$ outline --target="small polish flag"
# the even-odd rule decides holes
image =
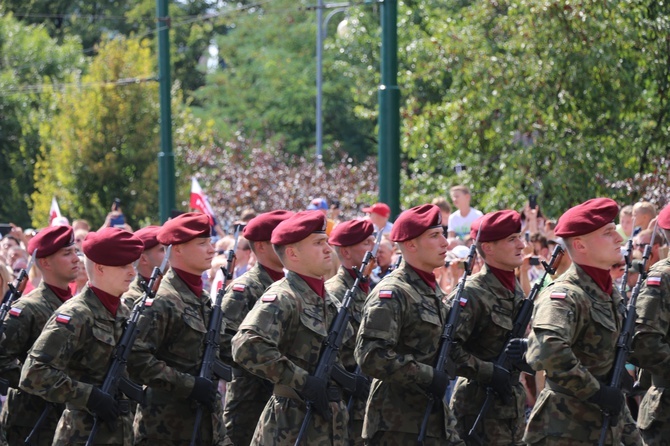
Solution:
[[[391,290],[380,290],[379,294],[379,298],[384,299],[392,298],[393,296],[393,291]]]
[[[276,300],[277,296],[276,294],[270,294],[266,295],[263,295],[261,299],[264,302],[272,302]]]
[[[567,294],[567,293],[556,292],[552,292],[550,296],[551,299],[565,299]]]
[[[244,292],[246,285],[244,284],[236,284],[232,286],[233,291],[240,292]]]
[[[657,287],[660,286],[661,282],[661,277],[659,276],[655,276],[651,277],[651,276],[647,278],[647,285],[649,286],[653,286]]]
[[[153,305],[154,299],[146,299],[145,303],[145,307],[149,307]]]
[[[467,299],[463,297],[460,297],[459,300],[459,305],[464,308],[467,303]]]
[[[52,199],[49,216],[49,225],[51,225],[54,219],[62,216],[57,202],[55,196]]]
[[[11,308],[9,312],[10,315],[15,317],[19,317],[22,311],[22,309],[18,308]]]
[[[60,323],[67,324],[68,324],[71,318],[71,316],[64,314],[58,314],[56,318],[56,321]]]

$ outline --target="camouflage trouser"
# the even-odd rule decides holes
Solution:
[[[457,419],[457,430],[461,438],[470,446],[484,445],[491,446],[521,446],[525,444],[522,440],[524,435],[525,421],[523,418],[506,419],[496,419],[488,417],[481,421],[476,432],[477,439],[469,439],[468,434],[469,430],[474,424],[476,416],[464,416]]]
[[[378,431],[371,440],[367,440],[365,444],[368,446],[407,446],[417,444],[418,433],[409,433],[390,431]],[[450,441],[444,438],[427,437],[423,442],[424,446],[465,446],[464,442],[458,439]]]
[[[226,436],[223,445],[246,446],[250,444],[257,424],[267,401],[236,401],[231,405],[227,402],[223,414],[223,418],[226,428]]]
[[[364,446],[365,442],[363,438],[362,439],[363,420],[353,420],[350,424],[349,437],[350,445],[355,446]]]
[[[640,431],[642,436],[643,444],[646,446],[670,446],[670,426],[666,425],[655,425],[648,429]],[[628,446],[625,442],[624,444]]]

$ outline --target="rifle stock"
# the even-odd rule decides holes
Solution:
[[[555,273],[557,264],[565,253],[560,245],[556,245],[549,262],[541,261],[545,270],[543,276],[533,286],[528,296],[523,302],[515,319],[513,327],[509,333],[501,351],[494,362],[495,365],[505,368],[509,367],[507,359],[506,348],[509,343],[512,339],[524,337],[526,330],[531,318],[535,300],[547,276]],[[481,439],[477,438],[476,430],[478,426],[485,418],[492,405],[494,397],[494,390],[491,386],[487,386],[486,391],[486,397],[483,404],[473,424],[468,433],[468,439],[472,442],[482,444]]]
[[[341,346],[346,328],[351,316],[349,309],[353,301],[354,293],[360,282],[368,277],[371,268],[370,267],[377,252],[382,236],[382,230],[378,231],[375,243],[371,251],[367,251],[365,255],[360,268],[356,269],[357,274],[354,282],[352,286],[345,294],[336,316],[329,327],[328,335],[324,344],[325,346],[320,356],[313,376],[328,381],[331,376],[331,373]],[[312,402],[306,401],[307,410],[296,440],[295,446],[299,446],[306,433],[307,428],[311,422],[314,410]]]
[[[127,361],[140,330],[138,323],[148,299],[154,299],[166,269],[171,250],[171,244],[166,251],[164,259],[160,267],[154,267],[148,284],[143,286],[144,292],[141,298],[135,305],[125,328],[112,354],[111,362],[100,390],[114,397],[120,391],[140,404],[144,404],[144,389],[123,376],[127,366]],[[93,445],[101,422],[98,417],[94,415],[94,422],[87,441],[86,446]],[[32,431],[38,429],[37,424]]]

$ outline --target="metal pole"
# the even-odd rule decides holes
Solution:
[[[323,28],[323,11],[324,5],[323,0],[318,0],[317,7],[317,41],[316,54],[317,62],[316,85],[317,90],[316,105],[316,163],[319,164],[322,162],[323,138],[322,117],[322,87],[323,41],[324,37]]]
[[[386,203],[390,206],[392,219],[400,213],[400,147],[399,140],[400,136],[399,89],[397,82],[398,65],[397,60],[397,0],[384,0],[381,4],[381,21],[382,37],[381,60],[381,83],[378,94],[379,108],[378,168],[379,176],[379,201]]]
[[[160,221],[165,222],[169,217],[171,211],[175,205],[175,179],[174,156],[172,148],[171,92],[169,46],[169,36],[170,20],[168,12],[168,0],[157,0],[157,22],[159,65],[160,124],[161,150],[158,155],[159,171],[159,205]]]

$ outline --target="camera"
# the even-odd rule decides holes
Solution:
[[[537,207],[537,195],[535,194],[530,194],[528,199],[529,203],[529,208],[533,210]]]
[[[121,210],[121,200],[117,197],[112,204],[112,216],[110,220],[110,227],[123,228],[125,227],[125,218]]]
[[[529,264],[532,266],[536,266],[540,265],[540,261],[539,257],[534,256],[529,258]]]
[[[0,223],[0,237],[3,237],[11,232],[12,228],[12,227],[10,224],[6,223]]]

